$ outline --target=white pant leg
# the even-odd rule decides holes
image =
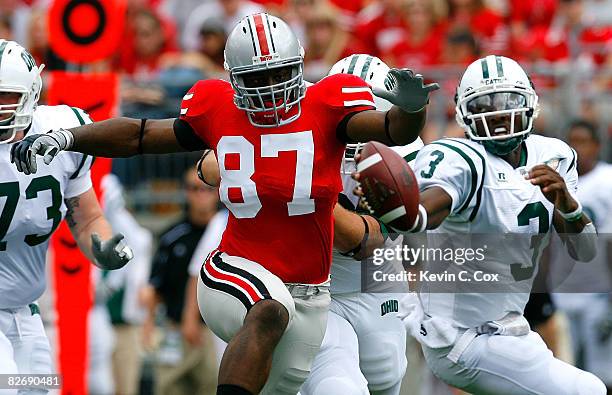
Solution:
[[[212,334],[216,357],[217,363],[217,367],[220,367],[220,364],[224,353],[227,346],[227,343],[221,339],[213,333],[214,334]]]
[[[90,395],[99,395],[112,394],[115,392],[112,367],[112,354],[115,342],[113,329],[110,321],[110,317],[107,309],[105,305],[96,305],[91,310],[89,314],[89,351],[88,386]]]
[[[281,280],[258,263],[239,257],[216,251],[208,257],[202,268],[198,282],[198,302],[201,314],[210,329],[224,341],[229,342],[242,326],[248,310],[260,300],[271,299],[278,301],[286,308],[289,314],[289,323],[274,352],[271,371],[261,394],[293,395],[298,393],[299,389],[308,376],[312,363],[323,339],[330,299],[328,286],[316,287],[316,294],[300,295],[297,291],[292,294]]]
[[[15,325],[6,333],[7,339],[13,344],[14,355],[18,370],[20,374],[53,374],[52,361],[49,342],[45,334],[43,324],[36,305],[29,305],[34,307],[25,307],[18,309],[14,315]],[[46,394],[48,390],[37,389],[35,390],[20,390],[18,394]]]
[[[296,310],[294,319],[289,324],[274,352],[271,370],[267,381],[260,395],[294,395],[298,393],[300,388],[310,373],[313,362],[319,350],[324,337],[330,301],[329,286],[319,287],[319,293],[308,296],[294,296]]]
[[[328,315],[325,335],[319,351],[314,360],[310,375],[300,390],[301,395],[324,395],[336,393],[340,387],[344,395],[368,395],[367,382],[359,367],[359,348],[357,336],[353,328],[345,319],[330,311]],[[334,301],[332,296],[332,306]]]
[[[258,301],[266,299],[273,299],[279,302],[287,309],[289,316],[289,323],[294,319],[296,307],[293,298],[282,280],[259,264],[241,257],[233,256],[217,251],[212,252],[202,267],[198,281],[197,293],[199,309],[204,320],[213,333],[225,342],[229,342],[242,326],[248,310]]]
[[[603,383],[595,376],[554,358],[551,352],[537,333],[532,332],[524,336],[506,336],[482,335],[475,337],[460,356],[456,364],[446,357],[452,347],[433,349],[423,346],[423,351],[429,366],[436,376],[451,385],[474,394],[508,395],[512,394],[567,395],[606,395],[606,389]]]
[[[407,359],[405,354],[406,342],[406,328],[397,315],[399,304],[398,298],[402,294],[368,293],[355,293],[343,295],[335,295],[331,310],[346,319],[353,327],[358,339],[360,368],[368,383],[369,390],[372,394],[381,395],[398,395],[402,380],[407,367]]]
[[[0,374],[18,374],[18,369],[14,357],[14,351],[11,343],[4,333],[8,332],[14,325],[13,313],[4,310],[0,310]],[[17,394],[17,390],[0,389],[0,395],[13,395]]]

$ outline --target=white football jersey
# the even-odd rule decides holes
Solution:
[[[598,162],[594,168],[589,173],[579,176],[578,183],[578,196],[585,212],[593,222],[598,231],[602,233],[612,233],[612,164],[602,162]]]
[[[41,156],[37,157],[37,174],[26,175],[18,171],[10,161],[10,151],[12,144],[2,144],[0,151],[0,309],[20,307],[33,302],[40,297],[45,288],[45,260],[50,236],[59,225],[66,212],[64,200],[80,195],[92,187],[89,170],[94,158],[79,153],[61,152],[49,166],[45,165]],[[34,113],[32,124],[28,134],[44,133],[52,129],[73,127],[92,122],[82,110],[62,105],[63,106],[39,106]]]
[[[420,150],[416,160],[415,171],[421,191],[434,187],[443,188],[452,198],[451,213],[433,233],[464,234],[546,234],[544,238],[532,246],[531,237],[515,238],[511,248],[497,249],[493,246],[487,246],[484,253],[485,261],[477,266],[489,273],[497,273],[504,290],[499,293],[444,293],[432,292],[434,286],[424,282],[420,295],[425,312],[432,316],[443,317],[452,321],[455,326],[467,328],[478,326],[488,321],[500,319],[510,312],[523,313],[537,269],[537,263],[549,237],[552,226],[553,204],[546,199],[539,188],[524,178],[526,172],[535,165],[545,163],[557,170],[564,179],[571,194],[576,195],[577,187],[576,154],[569,146],[560,140],[536,135],[532,135],[525,140],[520,164],[516,169],[501,158],[487,152],[481,144],[466,139],[456,138],[442,139],[429,144]],[[460,270],[475,270],[475,265],[465,264]],[[471,247],[464,245],[456,247]]]
[[[330,290],[331,294],[340,294],[357,292],[361,292],[361,263],[352,258],[341,255],[335,248],[333,251],[331,271],[331,283]],[[406,160],[413,169],[415,160],[419,149],[423,148],[423,142],[419,136],[414,142],[404,146],[390,147]],[[340,199],[348,199],[355,209],[358,203],[359,198],[352,192],[357,185],[356,181],[352,179],[350,175],[342,174],[343,186],[343,191]],[[382,273],[394,273],[402,270],[402,262],[385,262],[381,267]],[[402,237],[398,235],[394,240],[388,238],[384,248],[394,248],[402,243]],[[377,286],[377,291],[383,292],[384,287],[378,288]]]
[[[551,291],[572,293],[581,292],[602,292],[611,289],[612,284],[609,273],[608,253],[606,244],[609,240],[612,229],[612,182],[612,165],[600,161],[591,171],[578,177],[578,189],[577,196],[582,205],[584,211],[593,222],[599,234],[597,248],[597,256],[591,261],[586,263],[578,262],[570,258],[558,238],[553,239],[551,246],[551,269],[548,280]],[[567,308],[581,302],[583,298],[575,298],[571,297],[563,297],[562,306]]]

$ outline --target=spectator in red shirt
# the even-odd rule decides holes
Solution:
[[[359,13],[357,17],[357,23],[354,31],[355,35],[365,47],[365,53],[380,56],[386,52],[401,39],[404,32],[404,22],[402,17],[404,0],[380,0],[373,2]]]
[[[470,29],[477,39],[482,47],[484,53],[495,53],[499,54],[503,53],[507,50],[508,42],[508,30],[501,15],[489,8],[484,4],[484,0],[448,0],[449,10],[449,22],[451,30],[458,28],[466,28]]]
[[[174,43],[168,38],[161,19],[155,12],[145,9],[141,9],[134,14],[132,18],[128,21],[130,32],[134,35],[128,35],[122,49],[118,65],[119,70],[138,79],[150,79],[154,77],[159,68],[159,64],[160,60],[164,54],[174,52],[176,47]]]
[[[584,3],[580,0],[560,0],[556,13],[550,25],[537,27],[523,35],[513,39],[513,46],[516,56],[520,58],[534,61],[543,60],[550,62],[561,62],[573,60],[580,60],[582,64],[602,66],[606,61],[612,40],[612,27],[604,25],[600,26],[591,23],[584,14]]]
[[[436,7],[436,2],[428,0],[408,0],[402,13],[405,27],[401,37],[389,50],[383,53],[383,58],[387,64],[421,70],[425,66],[435,64],[439,61],[445,34],[445,25],[441,23],[443,16],[443,9]]]
[[[596,26],[584,17],[583,0],[562,0],[551,26],[543,37],[544,59],[551,61],[558,61],[581,58],[587,59],[600,66],[605,60],[607,52],[606,46],[612,42],[612,26]]]
[[[440,60],[440,64],[448,66],[456,66],[460,70],[465,69],[466,66],[481,57],[479,47],[475,37],[469,29],[456,29],[448,34],[445,40]]]
[[[514,0],[508,3],[509,7],[511,27],[513,36],[520,36],[527,33],[531,29],[546,27],[550,25],[557,9],[558,0]]]
[[[306,80],[314,82],[325,76],[329,70],[338,60],[355,53],[363,53],[364,48],[344,29],[338,20],[338,10],[324,3],[319,3],[313,10],[311,15],[306,21],[306,40],[304,44],[305,50],[305,68],[304,75]]]

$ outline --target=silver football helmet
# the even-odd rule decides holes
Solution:
[[[340,74],[350,74],[358,76],[371,86],[385,89],[384,81],[386,79],[389,68],[382,60],[377,57],[365,54],[355,54],[344,58],[334,64],[327,75]],[[363,143],[348,143],[346,146],[342,169],[342,174],[351,174],[356,168],[354,157],[361,150]],[[382,111],[387,111],[392,107],[392,103],[384,99],[374,96],[374,100],[377,110]]]
[[[457,88],[456,101],[456,119],[458,123],[465,131],[467,138],[482,143],[489,152],[498,155],[505,155],[517,148],[532,130],[534,120],[538,114],[538,97],[527,74],[517,62],[507,57],[490,55],[474,62],[466,69]],[[492,120],[504,117],[509,120],[509,125],[501,124],[491,130]],[[517,131],[516,120],[520,120],[521,129]]]
[[[0,144],[13,143],[16,133],[29,127],[32,121],[33,114],[40,96],[42,85],[40,74],[45,65],[38,67],[30,53],[16,42],[0,39],[0,97],[18,93],[19,97],[14,102],[8,103],[0,99]]]
[[[228,36],[224,53],[225,61],[225,68],[229,71],[230,81],[235,92],[234,100],[237,107],[247,112],[250,122],[257,127],[273,127],[287,124],[297,119],[301,113],[300,101],[305,97],[306,86],[303,77],[303,65],[304,51],[297,38],[288,25],[280,18],[264,13],[258,13],[243,18]]]

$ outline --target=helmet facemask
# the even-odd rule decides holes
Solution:
[[[254,126],[263,127],[273,127],[285,125],[297,119],[301,113],[300,101],[305,97],[305,83],[303,79],[303,58],[298,56],[277,62],[267,62],[256,68],[251,67],[236,67],[230,70],[230,79],[235,92],[234,100],[238,108],[247,112],[250,121]]]
[[[4,85],[0,87],[0,144],[5,144],[13,142],[17,132],[26,129],[30,124],[32,120],[32,113],[25,108],[28,103],[29,93],[20,87],[11,87]],[[15,99],[8,100],[4,100],[5,97],[9,97],[15,95]]]
[[[468,138],[475,141],[481,142],[487,151],[499,156],[504,156],[515,150],[528,136],[532,129],[537,107],[537,97],[533,89],[516,86],[501,86],[494,85],[483,87],[477,90],[468,90],[458,99],[456,107],[456,120],[465,131]]]
[[[355,159],[355,155],[359,154],[364,145],[364,143],[357,142],[359,143],[347,143],[345,149],[342,163],[341,174],[349,175],[356,171],[357,171],[357,165]]]

